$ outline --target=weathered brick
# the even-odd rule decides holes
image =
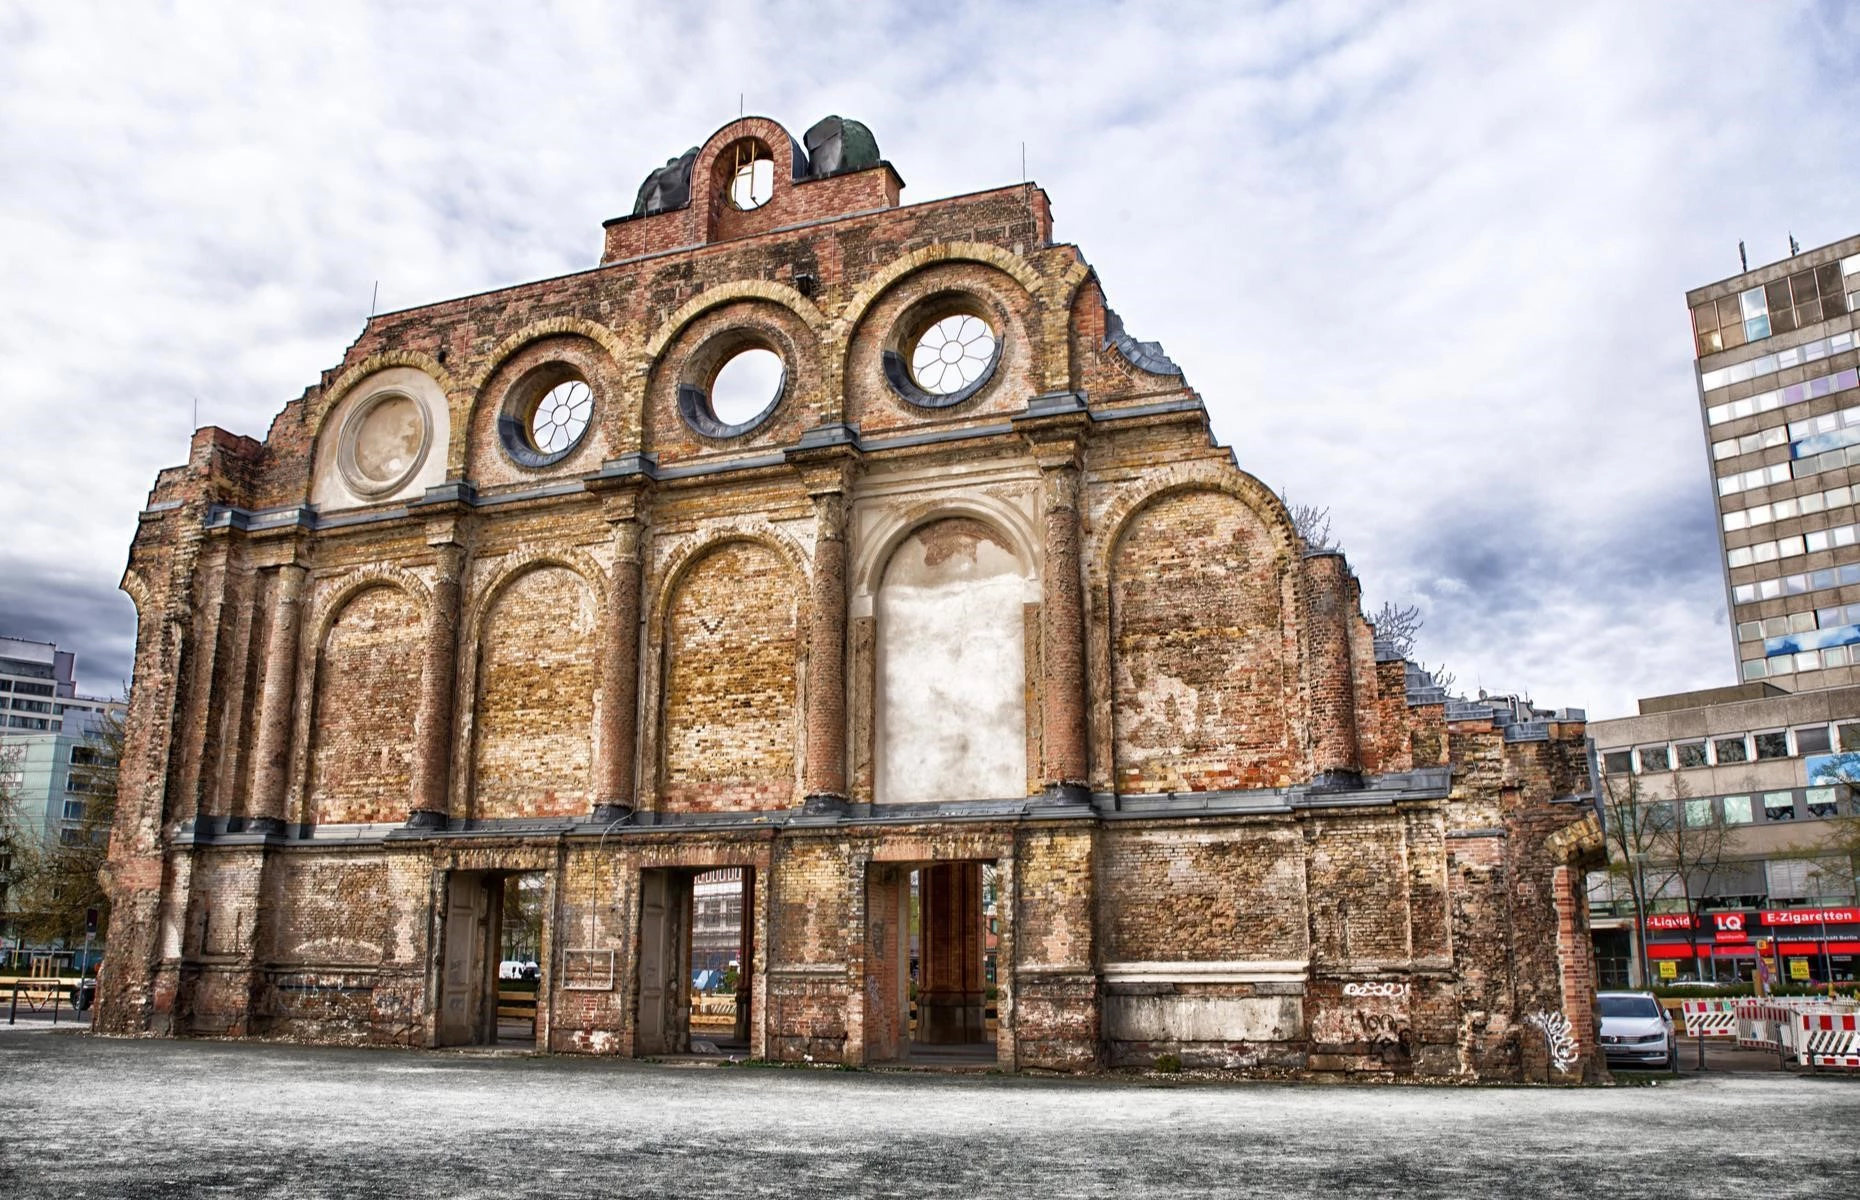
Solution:
[[[1596,853],[1580,724],[1552,722],[1538,741],[1406,700],[1404,663],[1380,661],[1347,562],[1306,548],[1271,489],[1233,464],[1184,378],[1127,343],[1078,249],[1054,242],[1045,193],[1026,184],[905,207],[888,165],[796,181],[791,138],[756,117],[720,129],[698,154],[689,208],[608,223],[597,269],[376,317],[317,384],[283,407],[264,442],[202,429],[182,466],[158,476],[123,579],[140,621],[109,884],[116,905],[98,1029],[427,1045],[458,1037],[444,999],[481,986],[470,909],[522,874],[543,881],[539,1041],[553,1051],[633,1055],[678,1039],[643,998],[680,974],[678,897],[699,870],[743,871],[750,1054],[862,1064],[902,1052],[909,981],[909,877],[934,879],[936,918],[916,946],[967,1029],[980,947],[994,939],[997,1063],[1064,1070],[1151,1065],[1159,1054],[1233,1070],[1568,1080],[1599,1074],[1579,871]],[[347,414],[386,386],[417,394],[430,428],[420,473],[369,503],[334,485]],[[947,406],[904,396],[885,373],[925,321],[955,311],[982,317],[999,340],[992,375]],[[748,344],[785,358],[783,398],[760,426],[721,438],[687,425],[678,398]],[[543,384],[572,377],[594,394],[588,434],[552,463],[510,455],[498,428]],[[770,203],[750,212],[724,204],[722,184],[741,138],[760,138],[779,165]],[[1557,1064],[1530,1021],[1568,1020],[1578,1054]],[[947,766],[983,745],[1003,759],[972,787]],[[988,932],[972,892],[986,866],[999,892]],[[934,731],[940,752],[909,757],[911,729]],[[925,773],[894,804],[885,772]],[[943,686],[962,672],[992,672],[981,690]]]

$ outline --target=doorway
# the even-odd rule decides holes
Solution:
[[[543,872],[472,872],[454,872],[447,879],[440,1007],[437,1025],[437,1045],[535,1046],[539,1008],[543,994],[543,924],[545,881]]]
[[[992,953],[994,943],[993,864],[979,860],[935,863],[874,865],[868,879],[867,989],[871,1001],[867,1017],[867,1060],[872,1062],[991,1063],[997,1059],[997,1023],[993,1016]]]
[[[648,869],[641,872],[641,915],[638,964],[639,1001],[635,1053],[641,1055],[745,1056],[749,1053],[752,1015],[754,872],[749,867]]]

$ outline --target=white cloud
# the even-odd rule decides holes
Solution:
[[[0,275],[0,527],[0,626],[58,630],[108,680],[123,673],[127,605],[99,599],[92,633],[54,620],[73,606],[34,599],[40,580],[107,597],[156,468],[181,460],[193,399],[203,421],[261,437],[276,411],[337,360],[362,324],[377,279],[384,311],[592,265],[603,218],[627,211],[645,173],[737,114],[737,98],[798,130],[831,111],[865,120],[920,201],[1017,179],[1021,154],[1053,198],[1060,237],[1079,242],[1135,334],[1165,341],[1249,470],[1332,512],[1368,595],[1423,603],[1422,655],[1485,685],[1618,714],[1638,695],[1730,680],[1682,292],[1735,270],[1740,237],[1757,261],[1854,233],[1852,114],[1860,109],[1860,19],[1843,6],[1718,3],[1679,6],[1384,4],[1133,6],[552,5],[26,6],[0,11]]]

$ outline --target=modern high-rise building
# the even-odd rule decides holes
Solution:
[[[28,829],[67,833],[81,823],[90,795],[111,765],[99,738],[100,726],[112,716],[120,720],[127,708],[123,700],[78,695],[75,674],[76,655],[52,644],[0,636],[0,784],[12,789]]]
[[[1718,500],[1719,528],[1738,677],[1796,691],[1860,682],[1860,330],[1860,235],[1687,292],[1694,330],[1698,385]]]

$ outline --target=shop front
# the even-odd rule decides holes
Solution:
[[[1860,908],[1801,908],[1751,911],[1728,911],[1703,914],[1695,932],[1692,917],[1685,914],[1657,914],[1646,918],[1647,953],[1654,984],[1687,981],[1730,984],[1753,982],[1761,973],[1769,981],[1800,986],[1830,982],[1845,983],[1860,979]]]

